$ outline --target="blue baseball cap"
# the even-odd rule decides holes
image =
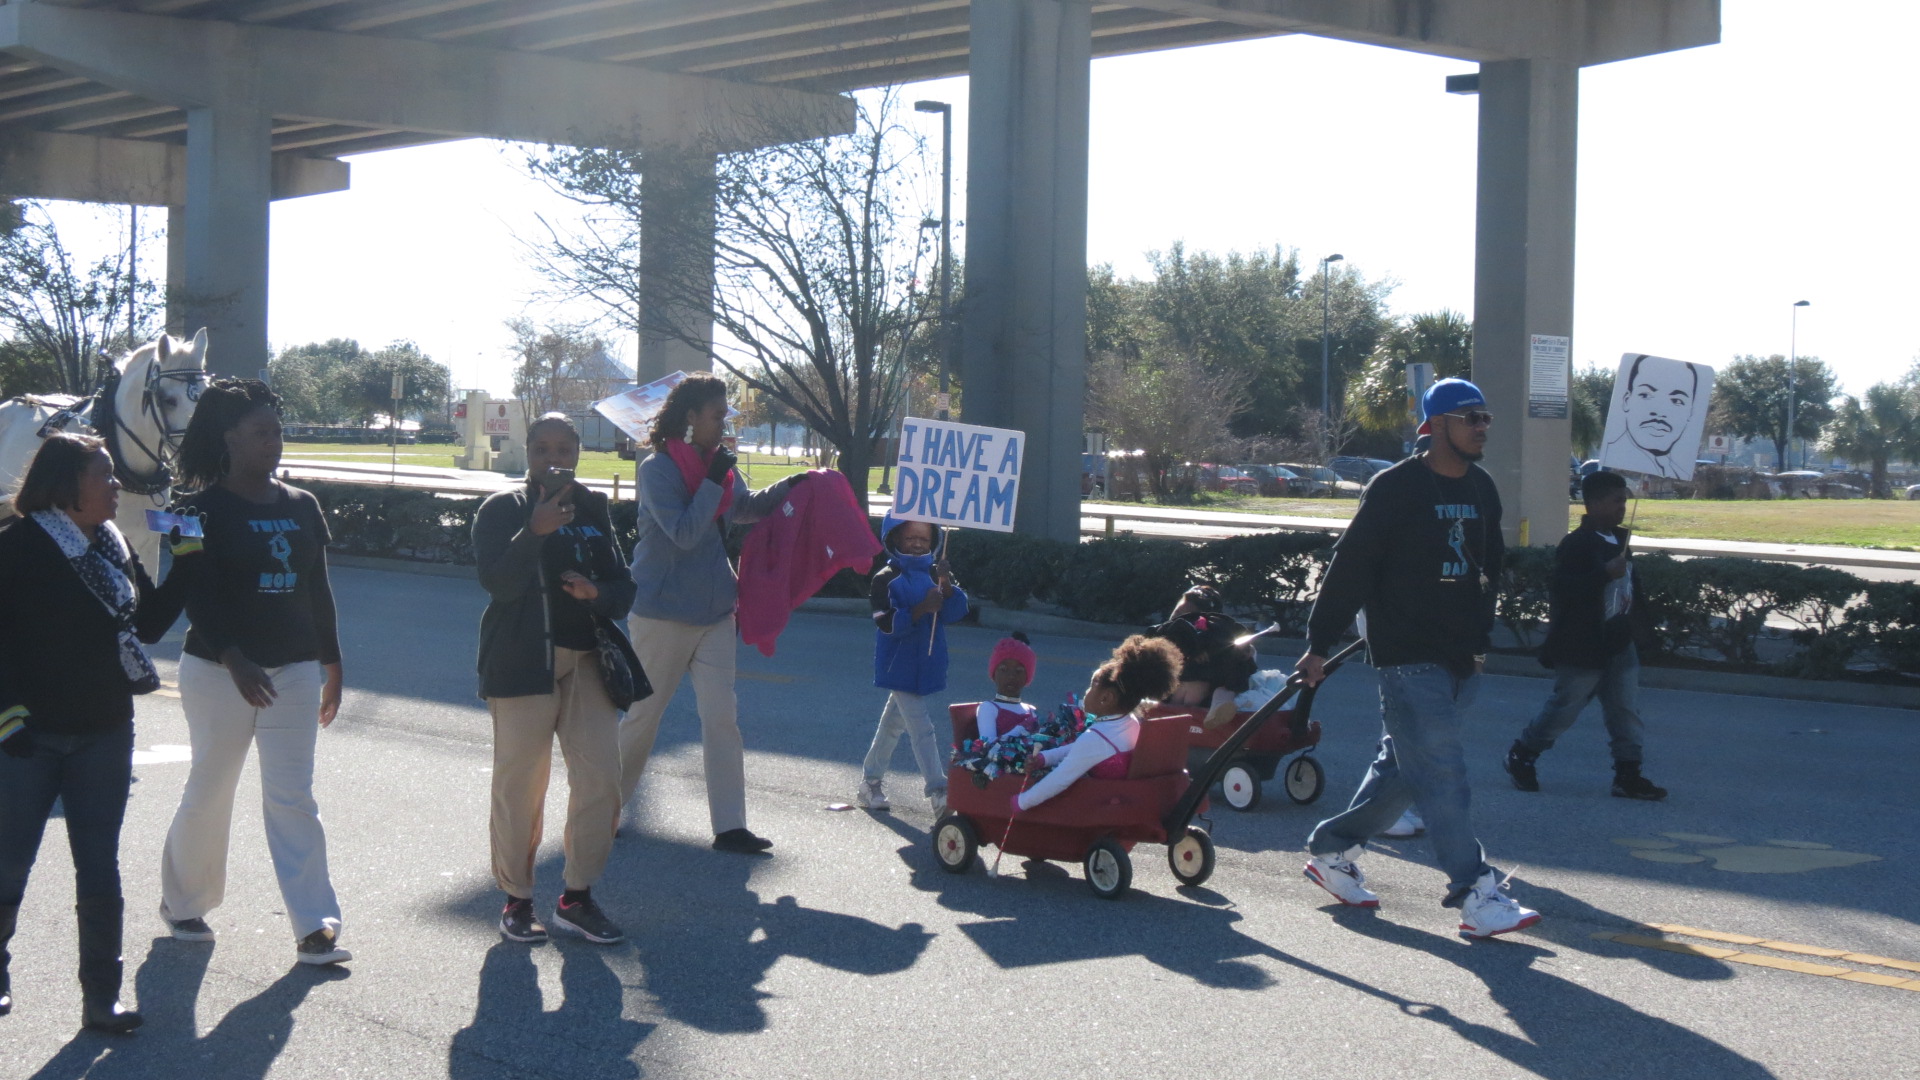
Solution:
[[[1428,389],[1422,399],[1422,420],[1430,420],[1434,415],[1452,412],[1471,406],[1484,406],[1486,402],[1484,396],[1476,385],[1464,379],[1448,378],[1434,382]]]

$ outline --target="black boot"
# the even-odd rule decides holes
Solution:
[[[1504,769],[1510,776],[1515,787],[1519,790],[1527,792],[1536,792],[1540,791],[1535,763],[1539,752],[1528,749],[1517,739],[1510,748],[1503,762]]]
[[[129,1033],[144,1022],[137,1012],[124,1010],[117,1001],[122,982],[121,946],[124,905],[121,897],[82,900],[76,904],[79,927],[79,977],[83,993],[83,1027],[111,1033]]]
[[[10,1013],[12,1006],[9,971],[10,957],[8,946],[15,930],[19,905],[0,906],[0,1017]]]
[[[1655,785],[1641,775],[1639,762],[1615,761],[1615,776],[1611,791],[1613,796],[1648,801],[1662,801],[1668,794],[1667,790]]]

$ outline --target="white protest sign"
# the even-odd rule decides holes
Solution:
[[[893,515],[901,519],[1001,532],[1013,531],[1025,437],[1022,431],[976,426],[940,420],[905,418],[901,426]]]
[[[1715,371],[1708,366],[1648,355],[1624,353],[1616,375],[1599,462],[1604,468],[1684,480],[1691,480],[1707,420]]]
[[[663,406],[670,391],[689,376],[685,371],[676,371],[657,380],[594,403],[592,407],[638,442],[644,444],[649,437],[651,424]],[[739,415],[738,410],[729,406],[727,417],[731,419]]]

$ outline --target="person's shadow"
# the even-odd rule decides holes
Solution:
[[[543,1073],[562,1064],[566,1075],[624,1080],[642,1075],[631,1056],[657,1025],[624,1018],[625,989],[612,963],[618,956],[601,947],[570,942],[560,946],[562,998],[557,1009],[545,1011],[530,945],[502,940],[489,949],[482,964],[473,1023],[455,1034],[447,1053],[449,1080],[481,1080],[524,1075],[523,1069]]]
[[[136,1038],[128,1039],[82,1031],[34,1074],[29,1080],[77,1080],[81,1078],[148,1080],[161,1076],[217,1077],[221,1080],[255,1080],[266,1076],[291,1037],[296,1013],[314,986],[351,977],[345,967],[296,965],[255,996],[235,1006],[204,1036],[195,1035],[195,1007],[213,948],[157,937],[134,977],[135,1000],[146,1021]]]

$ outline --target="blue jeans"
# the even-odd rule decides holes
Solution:
[[[76,877],[76,900],[115,899],[121,896],[118,844],[131,781],[133,730],[130,723],[122,731],[87,735],[33,733],[35,753],[23,759],[0,753],[0,907],[19,905],[56,798],[62,804]]]
[[[1471,705],[1477,692],[1478,676],[1460,678],[1439,663],[1388,666],[1379,670],[1384,732],[1380,751],[1346,811],[1319,823],[1307,839],[1310,855],[1329,855],[1360,846],[1395,822],[1408,807],[1418,803],[1440,866],[1449,878],[1449,902],[1461,895],[1490,869],[1469,819],[1470,790],[1461,740],[1462,712]]]
[[[1571,726],[1588,703],[1598,695],[1615,762],[1639,764],[1642,760],[1643,726],[1637,705],[1639,666],[1636,649],[1631,645],[1610,659],[1605,668],[1577,668],[1557,665],[1553,690],[1537,718],[1520,734],[1519,743],[1536,755],[1552,747]]]

